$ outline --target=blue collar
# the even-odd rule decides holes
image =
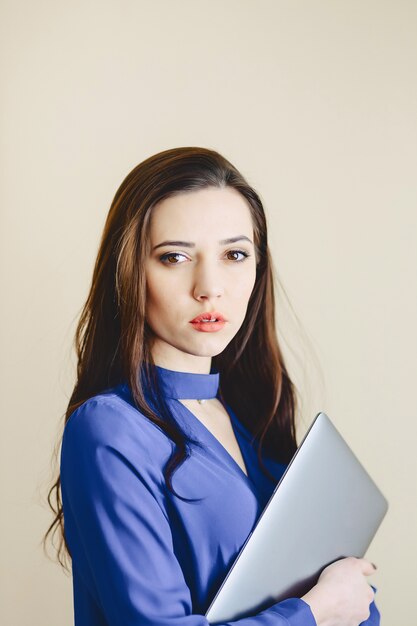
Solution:
[[[219,386],[219,371],[212,371],[208,374],[201,374],[186,372],[182,372],[164,368],[159,366],[155,366],[159,385],[165,397],[173,399],[203,399],[216,398]]]

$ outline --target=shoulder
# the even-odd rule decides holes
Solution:
[[[162,431],[134,407],[117,395],[106,393],[89,398],[71,414],[65,426],[62,442],[60,462],[60,474],[63,497],[72,510],[82,514],[91,507],[102,506],[123,506],[124,498],[128,499],[127,507],[133,506],[134,497],[143,500],[149,494],[158,501],[159,505],[163,510],[166,491],[164,472],[166,464],[172,453],[171,442]]]
[[[90,451],[98,447],[108,446],[130,456],[136,456],[140,454],[142,458],[150,458],[151,450],[153,459],[156,451],[164,457],[172,453],[172,444],[161,428],[160,428],[126,400],[119,388],[89,398],[70,415],[64,429],[63,440],[63,448],[70,449],[80,452],[86,449]]]

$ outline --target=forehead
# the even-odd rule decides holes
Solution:
[[[150,237],[153,243],[158,243],[156,239],[169,237],[173,238],[187,238],[191,241],[197,241],[210,239],[219,240],[242,234],[252,238],[253,234],[252,219],[248,203],[242,195],[232,187],[220,188],[211,187],[201,190],[176,194],[157,203],[152,209],[150,221]]]

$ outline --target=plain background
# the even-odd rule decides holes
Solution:
[[[52,518],[44,499],[55,475],[51,454],[62,433],[63,416],[74,381],[75,363],[72,344],[77,318],[87,295],[104,220],[117,187],[132,168],[151,154],[173,147],[195,145],[216,149],[230,159],[261,194],[269,220],[270,244],[277,272],[302,327],[298,328],[281,292],[277,290],[277,321],[302,399],[300,436],[319,410],[326,410],[390,501],[390,510],[367,554],[380,568],[372,580],[379,589],[377,599],[385,625],[408,626],[415,620],[414,598],[417,554],[416,441],[417,197],[417,3],[413,0],[280,1],[276,0],[28,1],[2,1],[1,36],[3,81],[2,116],[1,257],[2,411],[1,622],[15,626],[72,625],[72,579],[45,557],[39,543]]]

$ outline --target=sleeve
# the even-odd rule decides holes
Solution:
[[[86,409],[86,402],[71,416],[64,433],[61,457],[61,484],[65,516],[65,504],[73,526],[66,537],[78,570],[87,569],[89,574],[82,576],[89,592],[101,609],[107,626],[209,626],[205,615],[193,614],[190,590],[186,584],[180,564],[175,554],[169,520],[161,503],[161,488],[155,475],[155,462],[151,463],[151,455],[156,453],[155,443],[137,436],[133,438],[120,427],[124,420],[120,413],[114,417],[115,407],[100,403]],[[309,605],[296,597],[275,604],[254,616],[232,622],[241,626],[317,626]]]

